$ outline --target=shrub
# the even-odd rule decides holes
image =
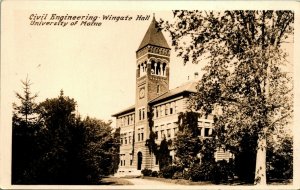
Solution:
[[[208,181],[212,180],[212,172],[215,164],[214,163],[214,162],[205,162],[201,164],[195,164],[190,170],[190,177],[192,181]]]
[[[156,171],[152,171],[151,176],[154,177],[158,177],[158,172]]]
[[[180,171],[176,171],[173,176],[172,179],[183,179],[183,173]]]
[[[228,178],[232,178],[232,180],[234,175],[232,163],[228,163],[227,161],[223,160],[222,161],[212,162],[205,162],[200,165],[201,164],[196,164],[190,169],[189,173],[192,181],[212,181],[212,182],[217,184],[221,182],[228,182]]]
[[[212,179],[213,183],[217,183],[217,184],[223,181],[226,182],[228,181],[228,179],[230,172],[229,163],[228,165],[227,161],[223,160],[221,161],[216,162],[216,163],[213,168],[212,175]]]
[[[151,176],[152,172],[152,171],[153,170],[149,169],[146,168],[141,171],[141,172],[143,175],[144,176]]]
[[[173,166],[168,166],[164,167],[161,171],[163,177],[166,178],[172,178],[175,173],[176,172],[180,170],[180,167],[176,166],[171,165]]]

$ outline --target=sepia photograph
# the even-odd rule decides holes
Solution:
[[[156,189],[230,189],[234,188],[273,189],[298,189],[297,175],[298,131],[296,127],[299,105],[299,84],[296,48],[300,45],[297,35],[299,19],[299,3],[291,1],[289,5],[282,2],[254,3],[249,6],[245,3],[229,6],[226,1],[213,4],[206,2],[177,2],[172,5],[166,2],[104,1],[42,1],[1,1],[1,68],[0,185],[1,189]]]

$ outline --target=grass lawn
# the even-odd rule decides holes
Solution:
[[[176,184],[189,185],[217,185],[219,184],[215,184],[209,181],[198,182],[188,181],[190,180],[178,179],[170,179],[154,177],[145,176],[141,178],[152,180],[164,182]],[[292,180],[273,180],[266,183],[269,185],[290,185],[292,184]],[[233,181],[235,182],[220,183],[219,185],[234,185],[232,186],[241,185],[255,185],[253,184],[246,184],[239,181]]]
[[[102,180],[101,178],[100,185],[133,185],[132,183],[123,178],[113,177],[104,177]]]
[[[146,176],[142,177],[142,178],[146,179],[159,181],[164,182],[176,184],[187,185],[211,185],[214,183],[208,182],[193,182],[188,180],[180,179],[169,179],[163,178],[153,177]]]

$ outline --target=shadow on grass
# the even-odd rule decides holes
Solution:
[[[123,178],[113,177],[104,177],[99,183],[99,185],[133,185],[132,183],[127,180]]]
[[[229,180],[226,182],[222,181],[218,183],[214,183],[210,181],[200,181],[196,182],[188,180],[182,179],[169,179],[154,177],[145,176],[141,178],[152,180],[159,181],[176,184],[187,185],[198,185],[202,186],[209,185],[219,185],[238,186],[254,186],[254,184],[253,183],[245,182],[237,180]],[[292,184],[292,180],[280,180],[276,179],[271,181],[271,180],[267,182],[267,185],[290,185]]]

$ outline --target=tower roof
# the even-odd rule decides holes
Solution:
[[[156,22],[155,18],[154,16],[152,21],[138,49],[139,50],[148,45],[152,45],[161,47],[170,49],[170,48],[163,34],[159,29],[157,21]]]

